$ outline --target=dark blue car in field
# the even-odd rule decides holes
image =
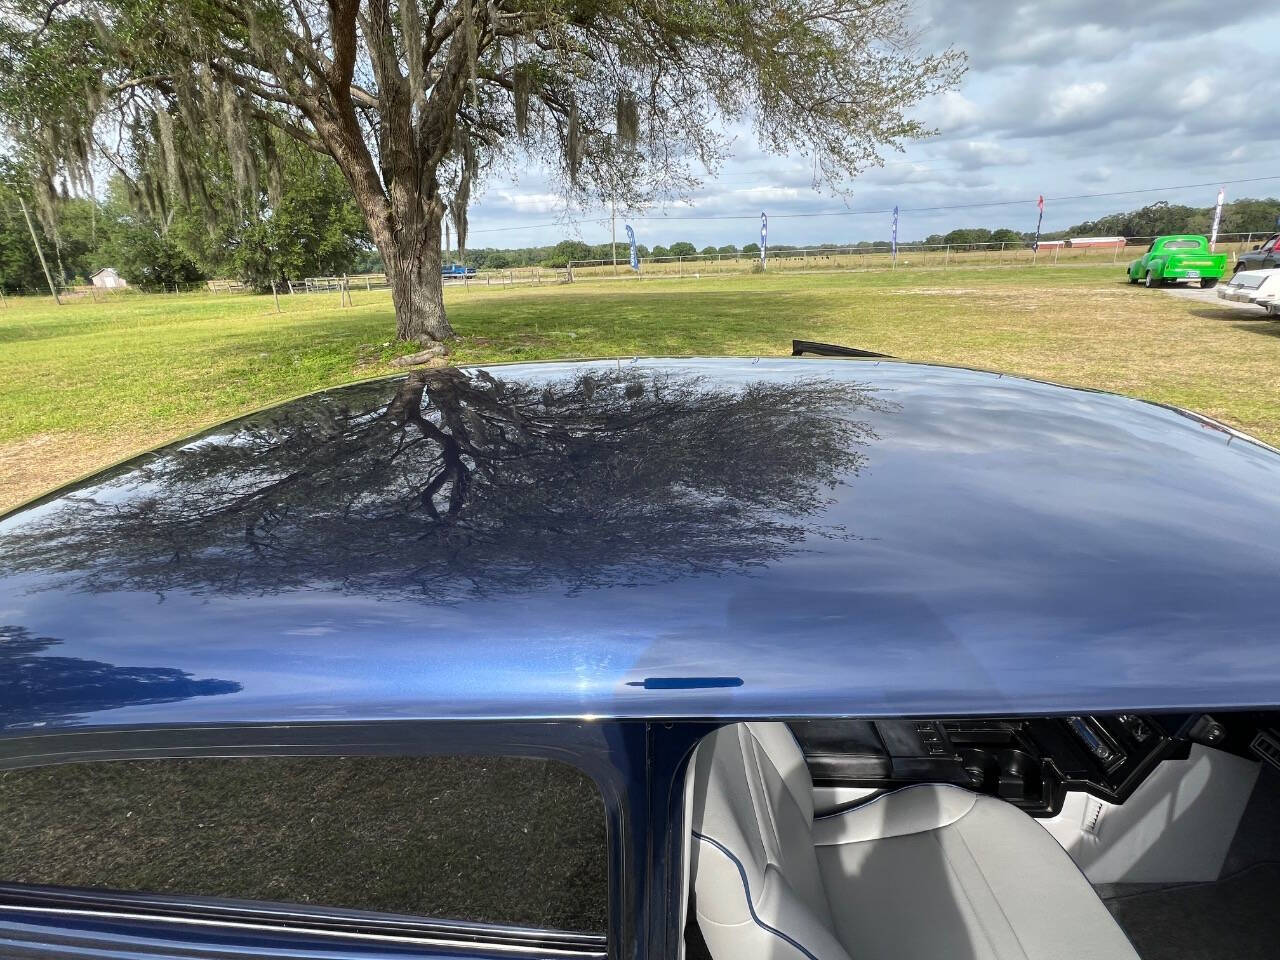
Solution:
[[[0,518],[0,956],[30,958],[650,958],[808,960],[1264,957],[1280,936],[1280,453],[1219,423],[1179,409],[983,371],[823,356],[767,359],[642,359],[437,369],[332,389],[226,423],[50,494]]]

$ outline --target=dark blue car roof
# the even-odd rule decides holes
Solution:
[[[1201,418],[1130,399],[982,372],[894,362],[714,359],[558,363],[438,370],[348,386],[303,398],[143,456],[7,516],[0,524],[0,720],[8,728],[93,724],[462,718],[949,715],[1211,708],[1280,705],[1280,454]]]

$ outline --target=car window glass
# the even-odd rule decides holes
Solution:
[[[1164,249],[1169,250],[1192,249],[1200,249],[1201,243],[1195,240],[1172,240],[1165,242]]]
[[[0,773],[0,882],[265,901],[601,933],[605,928],[607,856],[602,804],[592,781],[567,765],[534,759],[469,758],[314,757],[153,760],[66,764]]]

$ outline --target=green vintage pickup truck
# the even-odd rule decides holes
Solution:
[[[1210,252],[1207,237],[1195,235],[1171,235],[1156,238],[1143,256],[1129,264],[1127,274],[1129,282],[1135,284],[1142,281],[1150,288],[1181,280],[1198,280],[1201,287],[1212,288],[1226,272],[1227,255]]]

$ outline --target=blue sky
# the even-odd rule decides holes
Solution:
[[[802,244],[887,239],[888,214],[794,217],[826,211],[877,211],[1020,200],[1020,205],[901,214],[900,238],[908,240],[962,226],[1035,228],[1035,196],[1068,197],[1210,182],[1215,186],[1141,194],[1046,202],[1046,231],[1161,199],[1204,206],[1213,203],[1217,182],[1275,176],[1271,181],[1227,186],[1227,197],[1280,195],[1280,98],[1275,95],[1280,49],[1280,7],[1192,0],[1054,0],[1050,2],[917,0],[914,10],[922,48],[958,47],[969,55],[969,70],[959,88],[920,106],[915,114],[939,133],[884,156],[885,164],[856,178],[846,197],[813,191],[809,166],[802,159],[761,153],[747,129],[737,134],[732,157],[683,204],[670,204],[632,220],[639,240],[651,246],[687,239],[699,247],[758,240],[760,210],[770,213],[770,243]],[[567,211],[549,178],[535,168],[516,179],[492,178],[472,208],[470,247],[554,244],[568,235],[595,243],[609,240],[607,209]],[[674,219],[738,216],[743,220]]]

